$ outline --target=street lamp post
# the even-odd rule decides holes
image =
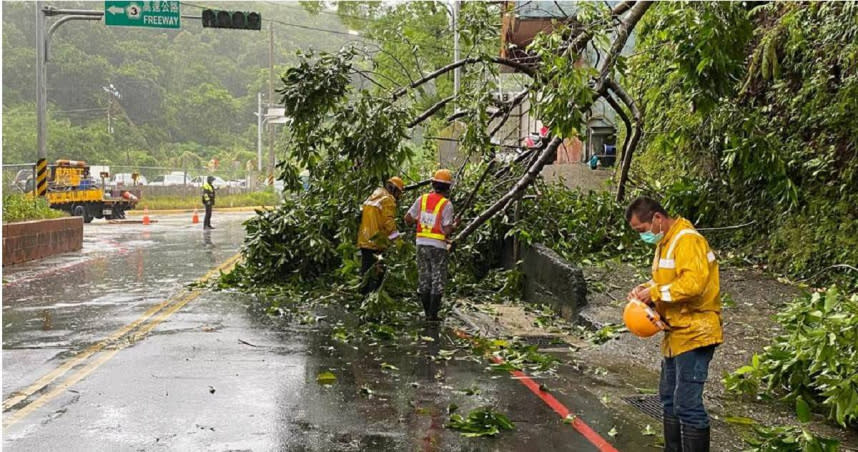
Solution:
[[[119,91],[115,88],[112,83],[105,87],[101,87],[108,95],[108,101],[107,118],[108,122],[107,126],[107,130],[109,134],[113,134],[112,120],[111,116],[112,104],[113,98],[120,99],[121,95]]]

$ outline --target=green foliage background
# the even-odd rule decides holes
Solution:
[[[646,119],[642,151],[632,170],[647,190],[665,195],[669,206],[701,225],[722,226],[756,221],[754,226],[718,236],[718,246],[737,246],[770,265],[772,269],[800,278],[810,277],[830,264],[858,262],[858,94],[858,5],[854,2],[771,3],[767,4],[693,3],[657,3],[639,27],[638,45],[625,81],[642,103]]]
[[[183,19],[179,31],[106,26],[100,21],[72,21],[58,28],[51,40],[48,68],[49,161],[64,158],[85,160],[93,164],[152,166],[199,169],[212,158],[219,158],[224,168],[240,175],[248,161],[256,161],[257,92],[268,93],[269,21],[261,32],[203,29],[199,20]],[[22,163],[35,161],[35,2],[4,2],[2,10],[3,56],[3,163]],[[261,12],[264,20],[274,20],[274,84],[287,65],[296,63],[295,52],[299,49],[335,50],[357,37],[349,35],[336,14],[311,15],[296,3],[236,2],[182,3],[182,14],[200,14],[202,6]],[[108,95],[101,88],[112,83],[122,95],[113,105],[114,134],[107,133]],[[104,10],[104,2],[59,2],[51,6],[66,9]],[[283,154],[282,131],[278,131],[277,153]],[[331,30],[335,33],[296,27],[292,25]],[[144,173],[149,178],[164,172]]]

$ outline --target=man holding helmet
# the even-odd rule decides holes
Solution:
[[[663,406],[665,451],[678,452],[709,451],[710,434],[709,417],[703,405],[703,388],[715,347],[723,341],[718,263],[706,240],[689,221],[681,217],[672,218],[658,202],[650,198],[642,197],[633,201],[626,210],[626,218],[632,228],[640,234],[642,240],[656,246],[652,269],[652,280],[636,287],[629,294],[630,303],[624,314],[624,320],[631,331],[640,336],[649,336],[661,329],[665,330],[662,346],[663,358],[659,389],[659,393]]]

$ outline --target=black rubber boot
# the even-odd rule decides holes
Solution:
[[[431,321],[439,321],[440,319],[438,316],[439,310],[440,312],[442,298],[442,294],[432,294],[430,304],[430,313],[428,319]]]
[[[431,293],[419,293],[419,295],[424,311],[425,316],[427,320],[431,317]]]
[[[699,429],[688,426],[681,425],[682,452],[710,452],[710,428]]]
[[[664,452],[683,452],[681,430],[679,419],[674,416],[669,416],[665,415],[663,420],[664,440]]]

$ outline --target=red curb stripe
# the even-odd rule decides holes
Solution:
[[[574,415],[569,409],[549,393],[542,391],[537,383],[522,371],[516,370],[511,370],[510,373],[519,381],[564,419],[571,414]],[[605,452],[618,452],[618,450],[611,445],[579,417],[576,415],[570,424],[575,429],[600,451]],[[462,338],[471,339],[470,335],[460,330],[455,330],[456,335]],[[492,354],[491,359],[495,364],[503,364],[505,360]]]

